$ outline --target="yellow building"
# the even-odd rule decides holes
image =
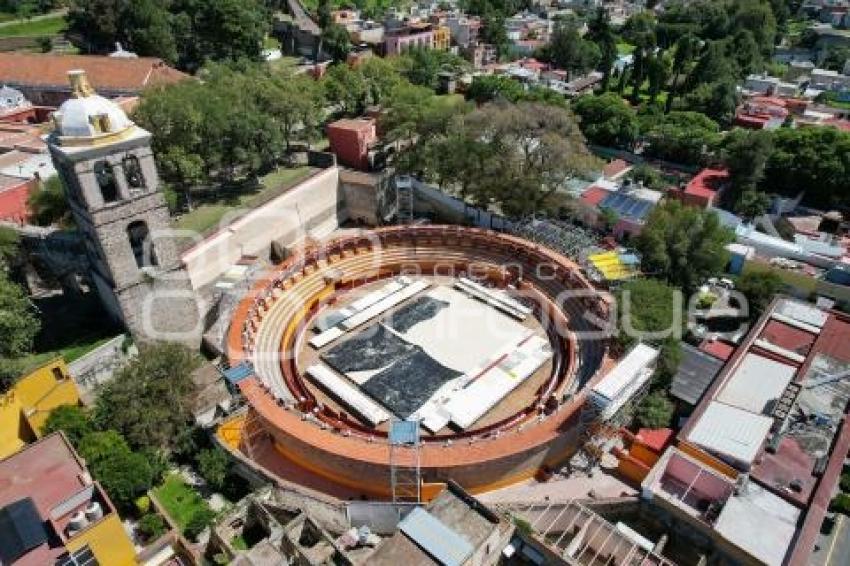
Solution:
[[[78,405],[80,400],[75,382],[70,378],[66,364],[61,358],[57,358],[23,377],[5,394],[0,395],[0,458],[4,458],[18,451],[28,443],[40,438],[42,428],[48,416],[53,409],[62,405]]]
[[[451,43],[451,34],[450,29],[446,26],[435,26],[433,34],[433,48],[436,50],[448,50]]]

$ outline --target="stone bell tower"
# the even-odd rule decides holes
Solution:
[[[150,145],[151,134],[135,125],[118,105],[96,94],[89,83],[83,70],[68,72],[74,96],[62,104],[53,117],[54,127],[48,141],[51,157],[63,184],[71,212],[84,241],[91,268],[91,280],[108,312],[127,327],[135,339],[143,342],[156,340],[175,341],[198,347],[202,330],[200,310],[187,274],[181,264]]]

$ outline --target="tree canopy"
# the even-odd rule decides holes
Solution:
[[[270,18],[264,3],[259,0],[135,0],[131,2],[120,0],[71,0],[67,18],[70,31],[83,39],[83,48],[89,52],[102,53],[112,50],[117,42],[141,56],[157,56],[192,73],[206,62],[245,59],[260,61],[262,43],[269,30]]]
[[[35,311],[35,308],[21,286],[9,279],[8,274],[0,268],[0,357],[7,358],[13,358],[25,355],[31,351],[34,340],[41,327],[41,322]]]
[[[637,139],[639,132],[639,125],[635,111],[616,93],[606,93],[601,95],[588,95],[580,97],[573,103],[572,108],[580,119],[580,127],[587,139],[592,143],[604,146],[626,148],[630,148]]]
[[[721,225],[715,213],[684,205],[676,201],[668,201],[652,210],[641,233],[636,239],[635,244],[642,257],[642,267],[645,272],[667,280],[671,284],[689,293],[693,291],[707,279],[722,272],[728,261],[728,253],[724,247],[733,240],[733,233]]]
[[[142,347],[138,356],[118,372],[112,380],[105,384],[97,399],[94,412],[95,420],[101,429],[113,429],[121,433],[134,449],[170,450],[177,441],[181,432],[187,428],[192,418],[190,400],[194,387],[191,374],[201,364],[197,354],[179,345],[171,343],[161,343]]]
[[[134,500],[152,487],[155,479],[155,471],[144,454],[131,451],[123,437],[114,430],[90,432],[80,440],[78,450],[85,459],[87,466],[106,490],[112,500],[120,509],[125,511],[132,508]]]
[[[697,165],[701,163],[707,150],[714,146],[717,141],[720,128],[717,123],[706,116],[696,112],[682,112],[674,111],[656,120],[652,120],[644,134],[647,144],[645,151],[647,155],[683,164]]]
[[[457,113],[435,130],[424,136],[408,152],[413,158],[405,160],[409,169],[438,182],[444,187],[457,189],[463,197],[483,206],[495,205],[508,215],[522,215],[541,210],[550,196],[569,179],[587,171],[597,164],[585,146],[584,139],[571,113],[563,108],[535,102],[488,103],[468,113]]]

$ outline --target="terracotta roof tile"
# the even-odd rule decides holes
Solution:
[[[189,75],[170,67],[159,58],[142,58],[132,59],[87,55],[61,55],[14,53],[0,53],[0,83],[15,86],[69,88],[67,74],[69,70],[80,69],[85,70],[92,85],[97,90],[109,91],[138,92],[149,86],[174,83],[189,78]]]

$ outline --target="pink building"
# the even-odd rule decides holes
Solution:
[[[429,26],[422,27],[408,27],[386,32],[384,42],[385,55],[388,56],[398,55],[410,49],[417,48],[432,49],[434,42],[434,30]]]

